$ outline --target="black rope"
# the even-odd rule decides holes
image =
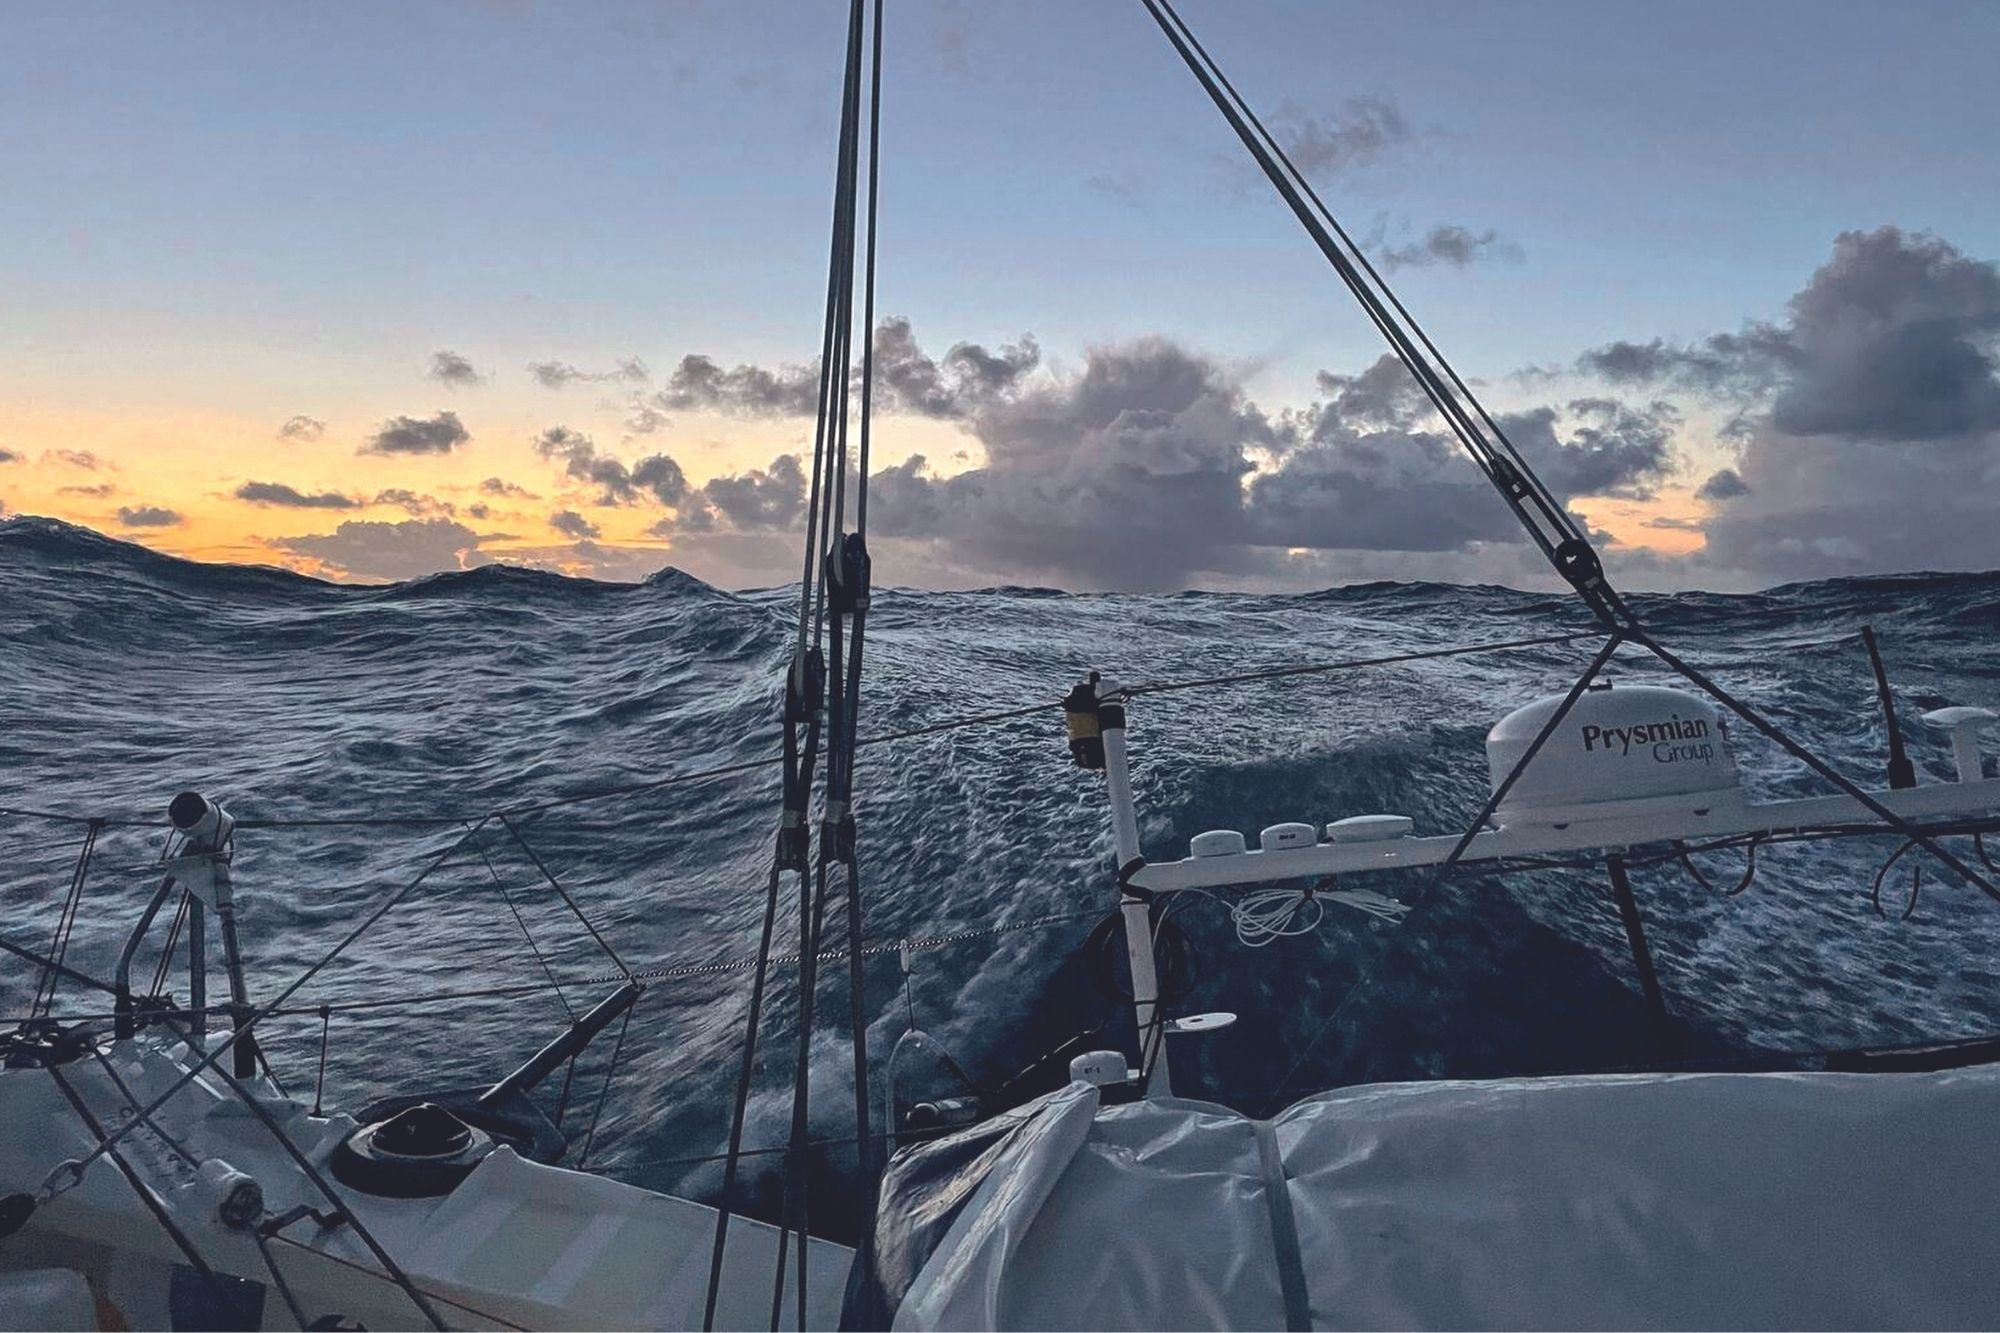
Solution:
[[[1724,897],[1736,897],[1746,891],[1755,879],[1757,871],[1757,851],[1761,838],[1753,837],[1745,844],[1746,850],[1745,868],[1735,886],[1721,890]],[[1679,862],[1691,878],[1704,889],[1712,892],[1717,888],[1710,879],[1693,864],[1690,856],[1691,848],[1683,841],[1675,844]],[[1636,866],[1643,863],[1627,858],[1627,865]]]
[[[103,1153],[125,1179],[142,1204],[198,1273],[205,1279],[213,1279],[214,1271],[187,1235],[176,1223],[165,1205],[112,1143],[104,1128],[66,1078],[59,1067],[51,1065],[47,1069],[60,1091],[97,1142],[97,1148],[90,1157]],[[84,1158],[76,1167],[78,1178],[90,1158]],[[140,1122],[133,1120],[126,1127]]]
[[[354,1234],[382,1266],[385,1273],[402,1291],[432,1327],[442,1333],[447,1327],[431,1303],[372,1233],[351,1210],[307,1155],[297,1146],[268,1109],[232,1074],[219,1063],[211,1070],[264,1127],[285,1154],[334,1209],[340,1211]],[[200,1050],[189,1041],[190,1050]]]
[[[15,956],[38,968],[54,971],[66,979],[107,994],[115,994],[115,988],[68,966],[60,964],[38,952],[15,943],[0,935],[0,950]]]
[[[314,1326],[307,1316],[292,1287],[281,1271],[270,1249],[270,1239],[261,1226],[254,1229],[252,1233],[267,1271],[298,1328],[303,1330]]]
[[[102,1071],[118,1089],[135,1113],[140,1105],[138,1098],[113,1065],[92,1041],[85,1046]],[[149,1118],[146,1126],[187,1166],[198,1170],[200,1164],[184,1146]]]
[[[316,1118],[323,1114],[323,1093],[329,1043],[331,1009],[329,1005],[322,1004],[319,1008],[322,1029],[319,1050],[315,1088],[315,1098],[312,1114]]]
[[[1691,683],[1721,703],[1770,740],[1880,818],[1894,830],[1907,837],[1991,899],[2000,903],[2000,889],[1971,868],[1964,860],[1952,854],[1914,822],[1902,816],[1856,784],[1760,714],[1646,634],[1635,630],[1630,637]]]
[[[713,1330],[721,1279],[727,1233],[732,1214],[741,1143],[754,1072],[757,1040],[778,905],[781,872],[775,860],[770,870],[760,947],[755,963],[742,1060],[732,1109],[727,1158],[719,1201],[704,1308],[703,1333]]]
[[[304,1244],[280,1233],[273,1233],[270,1239],[316,1258],[333,1263],[370,1279],[382,1281],[382,1275],[354,1261],[337,1254]],[[525,1331],[527,1327],[458,1300],[427,1289],[416,1288],[437,1304],[462,1311],[498,1328]],[[345,1220],[351,1220],[344,1212],[338,1215]]]
[[[184,889],[180,896],[167,938],[161,949],[149,993],[155,997],[161,996],[165,989],[180,936],[190,911],[191,895]]]
[[[578,1052],[573,1052],[565,1063],[565,1071],[554,1120],[559,1131],[563,1131],[577,1064]]]
[[[1915,840],[1905,840],[1880,866],[1873,878],[1870,891],[1871,906],[1878,917],[1888,920],[1888,913],[1884,910],[1882,894],[1885,880],[1889,872],[1904,855],[1918,845]],[[1922,883],[1922,868],[1920,863],[1913,863],[1910,887],[1905,905],[1897,920],[1907,922],[1913,917],[1918,907]]]

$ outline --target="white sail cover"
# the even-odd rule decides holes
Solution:
[[[1950,1328],[2000,1325],[2000,1067],[1935,1072],[1635,1075],[1371,1086],[1322,1094],[1261,1123],[1213,1105],[1169,1098],[1106,1108],[1083,1082],[1055,1094],[977,1155],[978,1185],[895,1304],[895,1328]]]

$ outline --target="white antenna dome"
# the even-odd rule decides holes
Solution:
[[[1498,810],[1508,823],[1557,823],[1635,813],[1635,801],[1647,809],[1707,807],[1741,799],[1740,779],[1729,747],[1726,721],[1708,700],[1680,689],[1646,686],[1612,686],[1607,682],[1587,688],[1510,790]],[[1487,746],[1492,785],[1499,787],[1561,704],[1563,696],[1550,696],[1511,712],[1489,731]]]

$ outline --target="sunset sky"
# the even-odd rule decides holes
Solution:
[[[803,389],[818,346],[845,5],[804,2],[495,3],[10,5],[0,18],[0,511],[57,517],[177,554],[375,581],[504,560],[623,580],[673,564],[728,587],[795,578]],[[1375,4],[1186,0],[1185,15],[1552,485],[1605,537],[1607,562],[1628,585],[1742,587],[1848,572],[2000,566],[2000,138],[2000,10],[1988,4]],[[878,428],[878,580],[919,586],[1306,587],[1366,577],[1535,582],[1537,565],[1306,239],[1134,0],[890,1],[886,40],[878,346],[890,371]]]

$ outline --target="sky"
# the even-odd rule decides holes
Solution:
[[[845,6],[825,1],[7,6],[0,19],[0,512],[56,516],[176,554],[373,582],[502,561],[625,580],[671,565],[732,588],[795,578],[825,271]],[[1612,576],[1627,586],[1739,588],[1862,572],[2000,567],[2000,189],[1999,9],[1979,3],[1377,4],[1183,0],[1183,13],[1528,457],[1599,538]],[[1534,556],[1135,0],[889,0],[886,38],[872,531],[877,581],[916,586],[1304,588],[1373,577],[1545,583]]]

